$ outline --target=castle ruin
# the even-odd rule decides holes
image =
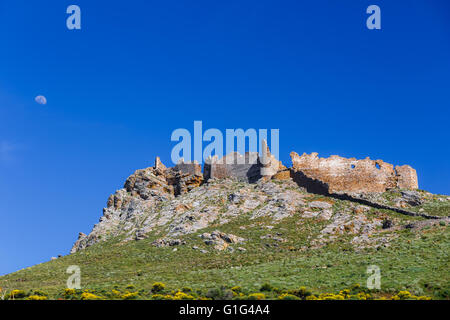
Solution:
[[[346,193],[350,194],[357,193],[383,192],[394,188],[413,190],[418,189],[417,171],[408,165],[395,166],[380,160],[346,158],[335,155],[325,158],[319,158],[317,153],[299,155],[295,152],[291,152],[292,168],[287,168],[271,154],[266,142],[263,141],[263,151],[261,155],[257,152],[248,152],[243,155],[233,152],[219,159],[216,155],[205,160],[203,174],[199,163],[185,163],[182,159],[175,167],[171,168],[171,172],[179,172],[185,175],[191,175],[197,177],[196,181],[214,179],[232,178],[251,183],[255,182],[261,179],[292,179],[301,186],[312,192],[323,193]],[[165,167],[158,158],[155,162],[155,169]],[[175,176],[179,179],[179,175]]]

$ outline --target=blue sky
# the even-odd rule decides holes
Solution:
[[[394,164],[409,164],[418,170],[420,188],[436,193],[450,194],[449,142],[450,72],[450,3],[446,1],[297,1],[180,1],[46,1],[2,0],[0,6],[0,275],[49,260],[52,255],[67,254],[80,231],[87,233],[98,220],[109,195],[122,186],[126,178],[137,169],[153,165],[154,157],[158,154],[166,164],[170,164],[171,132],[177,128],[193,129],[193,120],[202,120],[204,128],[280,128],[280,159],[290,166],[289,152],[319,152],[320,157],[335,154],[349,157],[381,159]],[[82,31],[69,31],[66,27],[66,7],[72,4],[80,5],[82,13]],[[364,11],[372,3],[381,7],[382,30],[367,30],[365,22],[368,16]],[[46,96],[48,105],[39,105],[33,99],[40,94]]]

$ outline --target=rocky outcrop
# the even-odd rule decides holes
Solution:
[[[245,239],[239,237],[232,234],[227,234],[216,230],[210,233],[204,233],[200,235],[206,245],[211,245],[215,249],[221,251],[226,249],[230,249],[229,245],[231,244],[235,244],[243,242]]]
[[[317,153],[305,154],[301,156],[292,151],[291,156],[293,166],[292,169],[297,176],[299,181],[303,180],[304,185],[322,184],[323,190],[329,193],[342,193],[384,192],[387,190],[395,188],[410,189],[418,189],[416,170],[406,165],[394,168],[394,166],[381,160],[372,160],[368,158],[362,160],[358,160],[354,158],[345,158],[334,155],[328,158],[319,158]]]
[[[137,240],[145,238],[145,231],[136,229],[136,227],[147,214],[153,211],[160,205],[175,198],[177,196],[188,192],[204,183],[200,165],[193,163],[185,163],[182,161],[173,168],[167,168],[157,156],[154,167],[138,170],[127,179],[124,185],[124,188],[117,191],[107,199],[107,207],[103,209],[103,215],[95,226],[90,234],[86,235],[81,233],[78,239],[71,250],[72,253],[98,242],[109,238],[115,236],[132,232],[133,236]]]
[[[288,169],[272,155],[264,141],[262,154],[248,152],[244,155],[232,153],[220,159],[214,158],[205,163],[203,174],[199,163],[185,163],[182,159],[175,167],[167,168],[157,156],[154,167],[138,170],[127,179],[123,187],[108,198],[107,204],[99,221],[88,235],[80,233],[70,253],[73,253],[101,241],[120,236],[123,241],[143,240],[157,230],[158,239],[152,244],[159,247],[172,246],[183,244],[179,237],[203,229],[212,225],[221,225],[243,214],[249,214],[249,220],[271,219],[274,223],[301,212],[303,218],[338,222],[347,221],[348,216],[335,216],[332,201],[314,201],[307,203],[305,199],[309,193],[325,195],[330,199],[346,200],[374,208],[390,210],[411,216],[438,219],[423,213],[416,213],[402,209],[406,207],[419,205],[422,200],[416,193],[403,190],[399,199],[400,208],[377,203],[362,196],[369,194],[380,193],[392,188],[413,189],[417,188],[417,176],[415,170],[408,166],[395,167],[380,160],[360,160],[332,156],[328,158],[319,158],[317,153],[300,155],[291,152],[293,167]],[[217,250],[222,250],[230,244],[242,241],[240,238],[217,231],[203,237]],[[365,223],[362,219],[358,226]]]

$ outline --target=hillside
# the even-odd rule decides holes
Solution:
[[[265,287],[265,298],[274,298],[282,294],[293,293],[298,296],[298,288],[305,286],[313,293],[338,293],[357,284],[365,288],[368,266],[377,265],[381,271],[381,290],[371,291],[373,297],[390,297],[401,291],[406,290],[418,296],[429,296],[435,299],[449,299],[449,256],[450,240],[449,227],[450,197],[425,192],[394,189],[381,193],[360,194],[359,198],[380,204],[390,209],[364,205],[353,199],[347,200],[336,196],[311,193],[288,177],[264,179],[251,183],[231,178],[202,181],[198,174],[183,174],[164,167],[158,161],[155,167],[139,170],[127,180],[124,187],[109,198],[102,217],[89,235],[81,234],[69,255],[0,277],[0,287],[6,292],[16,289],[28,291],[37,289],[45,291],[49,298],[64,297],[68,265],[78,265],[81,269],[81,286],[100,296],[112,298],[111,292],[134,293],[136,298],[150,298],[153,282],[164,282],[166,294],[182,288],[197,295],[215,298],[232,298],[226,294],[230,287],[240,286],[239,292],[232,291],[235,297],[247,297]],[[405,213],[418,213],[417,217]]]

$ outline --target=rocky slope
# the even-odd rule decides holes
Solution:
[[[126,180],[124,187],[109,197],[102,216],[89,235],[81,233],[70,253],[76,252],[101,241],[119,237],[125,242],[145,239],[150,235],[159,237],[154,243],[155,246],[174,246],[184,243],[180,238],[184,235],[194,233],[211,226],[218,227],[242,216],[249,217],[250,221],[263,217],[265,222],[264,227],[268,228],[288,217],[298,216],[298,223],[313,221],[323,225],[318,233],[309,235],[309,245],[304,247],[317,248],[343,237],[357,249],[368,247],[387,246],[396,236],[395,230],[409,225],[414,227],[419,221],[413,220],[399,223],[389,210],[384,210],[368,205],[362,205],[356,201],[344,201],[328,196],[321,196],[308,192],[287,175],[276,175],[270,179],[261,179],[256,183],[249,183],[232,179],[211,179],[205,183],[199,165],[190,166],[191,170],[182,170],[179,165],[173,168],[167,168],[157,159],[154,167],[138,170]],[[435,224],[443,220],[448,222],[448,208],[449,198],[445,196],[436,196],[426,192],[393,190],[388,192],[359,194],[360,198],[387,208],[396,208],[400,211],[407,209],[406,213],[417,214],[427,217],[424,208],[429,203],[437,200],[444,204],[444,211],[429,221],[422,221],[421,224]],[[238,235],[224,234],[217,230],[213,233],[201,235],[204,241],[219,250],[235,250],[230,245],[246,241]],[[279,242],[288,241],[279,236],[268,233],[266,237],[274,239]]]

